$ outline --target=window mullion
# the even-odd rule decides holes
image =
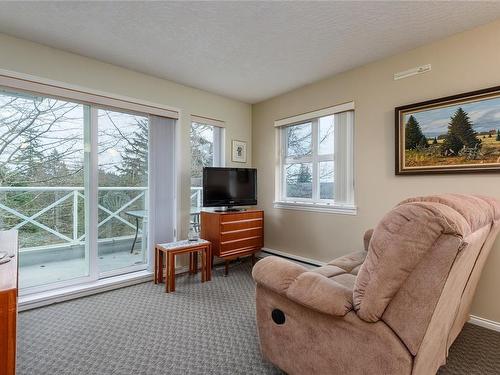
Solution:
[[[220,128],[214,126],[213,129],[213,165],[211,166],[217,167],[222,165],[221,150],[220,135]]]
[[[307,157],[289,158],[284,157],[284,164],[295,164],[312,163],[314,159],[312,156],[305,156]]]
[[[86,219],[87,228],[86,233],[88,237],[86,243],[89,256],[89,275],[92,280],[97,280],[99,275],[97,260],[98,258],[98,109],[94,106],[90,106],[85,113],[88,117],[86,117],[87,125],[86,146],[85,175]]]
[[[285,171],[286,165],[287,145],[286,136],[286,127],[281,130],[280,138],[281,152],[280,159],[281,157],[281,162],[280,171],[281,175],[280,184],[281,184],[280,189],[280,196],[283,201],[287,198],[286,193],[286,175]]]
[[[318,201],[320,196],[319,191],[319,165],[318,161],[319,139],[319,120],[315,118],[312,122],[312,168],[313,172],[312,185],[312,199],[315,203]]]
[[[326,154],[324,155],[318,155],[318,162],[330,161],[334,161],[334,155],[332,154]]]

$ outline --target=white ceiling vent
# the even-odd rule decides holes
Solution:
[[[431,71],[431,64],[428,64],[420,66],[404,71],[400,72],[394,74],[394,80],[397,80],[406,78],[415,75],[425,73]]]

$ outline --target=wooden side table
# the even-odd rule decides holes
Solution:
[[[163,282],[163,273],[164,255],[166,259],[166,272],[165,289],[167,293],[175,291],[175,257],[176,255],[189,253],[189,274],[196,274],[198,269],[197,262],[197,256],[200,251],[202,256],[201,275],[201,282],[210,281],[211,277],[212,262],[211,243],[202,239],[195,241],[190,241],[186,240],[155,245],[155,284]]]

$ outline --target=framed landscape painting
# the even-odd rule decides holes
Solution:
[[[486,89],[395,108],[396,136],[396,175],[408,174],[475,173],[500,172],[500,87]]]

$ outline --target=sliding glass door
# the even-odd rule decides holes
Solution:
[[[98,258],[98,264],[99,272],[103,274],[113,274],[131,267],[145,269],[147,258],[147,238],[148,210],[147,206],[148,188],[148,146],[149,122],[147,117],[106,110],[98,109],[98,116]]]
[[[88,106],[60,100],[4,91],[0,91],[0,225],[1,229],[18,229],[21,250],[19,262],[21,287],[32,287],[44,284],[65,281],[89,276],[89,248],[86,242],[84,170],[84,130],[88,123]]]
[[[143,269],[147,267],[148,188],[149,119],[145,116],[119,112],[47,97],[0,90],[0,230],[18,229],[20,242],[19,263],[19,280],[21,291],[34,292],[90,281],[109,276]]]

